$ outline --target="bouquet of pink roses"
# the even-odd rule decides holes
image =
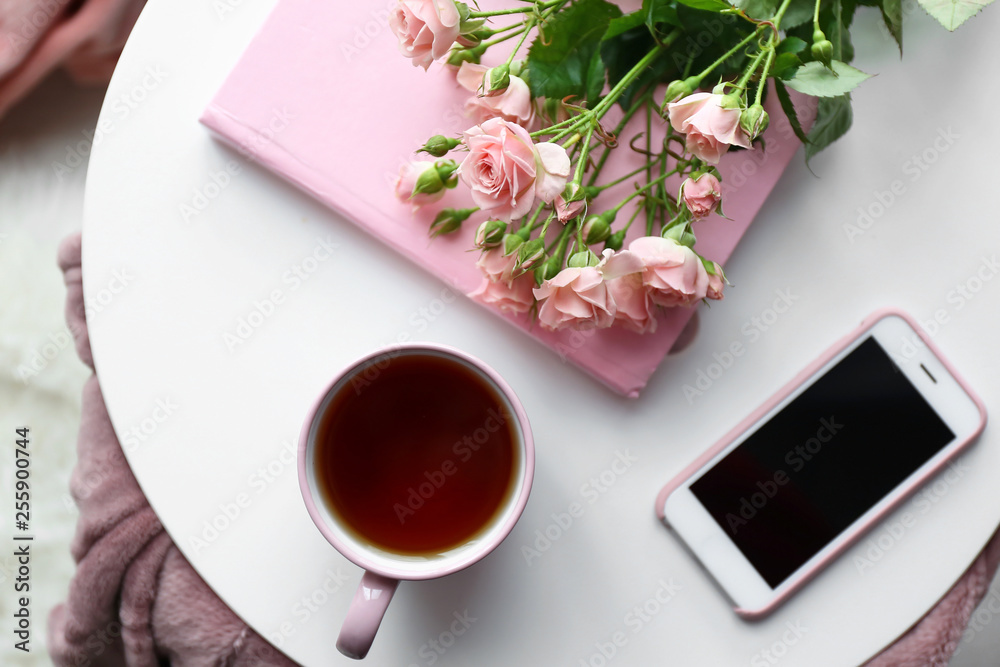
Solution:
[[[886,29],[902,50],[901,0],[737,0],[643,0],[640,8],[628,13],[606,0],[522,0],[512,7],[485,10],[452,0],[400,0],[388,19],[403,55],[425,70],[435,61],[444,61],[470,95],[466,107],[471,126],[458,137],[432,136],[419,150],[430,158],[405,164],[396,183],[396,195],[416,208],[432,204],[460,184],[469,190],[474,207],[441,209],[431,225],[431,235],[451,234],[474,216],[481,218],[474,236],[484,283],[470,296],[511,312],[535,312],[541,325],[549,329],[622,326],[641,333],[656,330],[656,308],[690,306],[704,299],[721,299],[727,281],[721,266],[694,250],[699,220],[723,212],[719,159],[732,148],[749,149],[769,125],[762,101],[770,89],[805,147],[807,160],[844,134],[852,123],[850,91],[870,76],[848,64],[854,58],[849,28],[860,5],[878,10]],[[950,0],[919,0],[928,11],[952,30],[974,13]],[[613,151],[625,149],[642,154],[643,163],[626,175],[610,178],[602,173]],[[816,119],[806,135],[787,89],[818,98]],[[602,193],[623,184],[632,186],[610,205]],[[493,49],[506,49],[493,67],[480,64]],[[643,129],[626,138],[622,133],[644,118]],[[636,222],[645,233],[628,233]]]

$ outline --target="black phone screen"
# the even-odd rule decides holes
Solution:
[[[776,587],[956,437],[950,429],[874,338],[868,338],[689,486],[694,494],[772,589]]]

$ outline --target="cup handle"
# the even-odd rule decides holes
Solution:
[[[347,657],[355,659],[363,659],[368,653],[383,617],[397,587],[399,581],[366,571],[363,576],[349,608],[336,644],[338,650]]]

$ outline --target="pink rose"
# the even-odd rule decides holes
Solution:
[[[685,204],[695,219],[703,218],[714,212],[718,207],[721,201],[721,185],[716,177],[709,173],[703,173],[695,180],[688,178],[682,183],[679,193],[679,199],[683,199]]]
[[[463,62],[456,76],[458,83],[467,90],[475,94],[466,101],[465,110],[480,124],[492,118],[500,118],[527,128],[531,127],[535,119],[535,111],[529,87],[521,78],[511,75],[508,87],[499,94],[491,96],[480,96],[484,74],[490,69],[481,65]]]
[[[610,296],[614,299],[616,308],[615,323],[638,333],[651,333],[656,330],[657,322],[649,289],[643,284],[642,273],[645,267],[643,261],[635,254],[627,250],[615,253],[607,248],[604,252],[604,258],[597,267],[603,273]]]
[[[439,192],[413,194],[413,190],[420,176],[425,170],[434,168],[434,162],[428,161],[415,161],[404,164],[401,168],[394,188],[396,197],[402,202],[412,204],[414,210],[424,205],[439,201],[447,192],[443,187]]]
[[[531,274],[525,274],[515,279],[508,284],[501,282],[493,282],[489,278],[485,278],[479,287],[468,296],[473,299],[482,303],[496,307],[504,311],[519,313],[528,311],[534,302],[533,294],[534,278]]]
[[[718,263],[713,262],[715,270],[715,275],[709,275],[706,296],[708,299],[717,300],[722,300],[724,297],[723,293],[724,285],[723,271]]]
[[[750,143],[740,125],[741,110],[737,107],[724,109],[721,105],[724,96],[718,94],[696,93],[668,105],[669,122],[674,129],[686,135],[686,150],[708,163],[717,164],[732,144],[749,149]]]
[[[633,273],[606,282],[608,290],[616,305],[615,323],[637,333],[651,333],[656,330],[657,322],[654,311],[654,307],[649,290],[644,286],[641,273]]]
[[[500,118],[493,118],[464,132],[465,143],[469,151],[459,170],[462,180],[470,189],[474,203],[493,217],[509,222],[522,217],[530,211],[537,197],[551,203],[564,189],[570,170],[570,161],[565,149],[553,143],[534,144],[525,128]]]
[[[514,252],[505,256],[502,244],[482,253],[476,264],[489,281],[510,286],[513,280],[513,273],[516,267],[518,253]]]
[[[699,257],[689,248],[670,239],[659,237],[642,237],[633,241],[629,246],[629,250],[641,259],[644,265],[642,280],[650,291],[650,297],[655,304],[666,306],[691,305],[706,297],[709,281],[709,277]]]
[[[389,14],[389,26],[398,39],[400,52],[405,56],[413,60],[413,65],[422,67],[426,70],[433,61],[444,56],[455,42],[460,32],[460,16],[454,0],[401,0]]]
[[[538,319],[543,328],[555,330],[567,327],[582,328],[607,328],[615,322],[615,303],[609,293],[602,272],[595,267],[571,268],[564,269],[551,279],[534,289],[534,296],[539,301]]]

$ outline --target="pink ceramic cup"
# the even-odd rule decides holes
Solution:
[[[525,411],[511,388],[496,372],[480,360],[451,347],[421,342],[380,349],[353,363],[326,387],[308,414],[301,433],[298,454],[299,482],[307,510],[322,534],[345,557],[365,570],[340,632],[336,647],[347,657],[361,659],[367,655],[388,605],[400,580],[426,580],[444,576],[465,568],[480,560],[497,547],[510,532],[523,511],[529,495],[534,472],[534,448],[529,424]],[[403,355],[413,354],[441,356],[457,361],[473,371],[491,386],[515,418],[515,434],[519,444],[516,477],[512,490],[494,519],[469,542],[434,557],[405,556],[385,551],[368,543],[346,528],[329,506],[318,485],[314,462],[316,436],[322,416],[334,397],[344,390],[352,388],[352,379],[364,377],[366,382],[377,382],[377,373],[371,373],[372,368]]]

